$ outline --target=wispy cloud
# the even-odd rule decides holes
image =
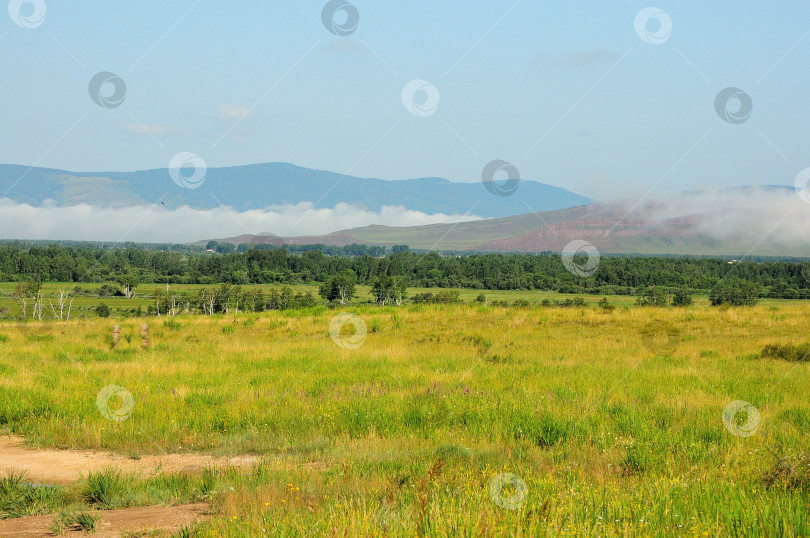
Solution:
[[[252,112],[250,108],[246,106],[238,106],[230,104],[226,104],[220,107],[218,115],[217,114],[218,119],[226,121],[233,121],[246,119],[250,116]]]
[[[805,252],[810,243],[810,205],[802,200],[791,187],[761,187],[755,186],[732,189],[724,189],[689,192],[648,202],[636,214],[652,222],[660,222],[670,219],[695,215],[694,232],[719,240],[734,241],[752,245],[761,238],[765,238],[753,255],[761,251],[767,251],[768,247],[801,249]]]
[[[190,136],[194,134],[194,130],[175,125],[164,126],[160,125],[129,124],[123,126],[123,130],[128,133],[141,136],[149,136],[159,138],[164,138],[168,136],[175,136],[179,135],[184,136]]]
[[[225,207],[209,210],[199,210],[184,206],[170,209],[165,206],[144,206],[125,208],[100,208],[87,205],[60,207],[49,204],[39,207],[16,203],[8,199],[0,199],[0,228],[3,238],[29,239],[168,242],[182,243],[214,238],[223,238],[249,233],[269,232],[280,236],[299,235],[319,235],[341,230],[375,224],[391,226],[413,226],[478,219],[479,217],[437,214],[430,215],[401,207],[385,206],[378,212],[366,211],[347,204],[339,204],[333,208],[315,208],[311,202],[292,205],[272,206],[265,209],[240,212]],[[293,224],[300,221],[294,230]],[[141,218],[148,212],[148,218]]]

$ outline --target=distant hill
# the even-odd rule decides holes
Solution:
[[[513,196],[501,197],[489,193],[481,183],[456,183],[440,178],[424,178],[392,181],[345,176],[332,172],[309,169],[285,163],[261,164],[208,169],[204,182],[199,189],[184,189],[172,182],[167,168],[129,172],[78,172],[11,165],[0,165],[0,198],[9,198],[16,202],[39,206],[49,199],[61,206],[85,204],[102,207],[124,207],[164,202],[174,207],[186,205],[196,209],[210,209],[225,205],[241,211],[305,202],[319,203],[317,207],[331,208],[340,203],[360,206],[376,213],[384,206],[400,206],[427,214],[472,215],[488,218],[509,216],[532,211],[548,211],[586,204],[592,200],[564,189],[529,180],[522,181]]]
[[[561,251],[570,241],[583,240],[590,242],[604,254],[649,254],[720,255],[741,256],[751,253],[762,256],[807,256],[810,251],[810,237],[805,232],[806,206],[795,197],[792,188],[779,186],[733,188],[720,191],[721,198],[730,200],[726,207],[698,201],[707,197],[705,193],[683,193],[665,201],[648,201],[637,205],[632,201],[590,204],[566,209],[466,222],[399,228],[376,225],[344,230],[323,236],[280,238],[273,236],[243,236],[219,240],[232,243],[305,244],[323,244],[341,246],[355,243],[382,246],[405,244],[414,249],[489,252],[515,252],[536,253],[548,251]],[[798,211],[784,211],[795,218],[781,221],[773,215],[763,215],[762,209],[736,205],[739,198],[767,206],[775,201],[786,201],[797,204]],[[770,234],[777,223],[786,228]],[[793,230],[793,240],[786,232]]]

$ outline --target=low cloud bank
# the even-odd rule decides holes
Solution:
[[[384,206],[380,212],[373,212],[340,203],[333,208],[313,208],[312,202],[293,205],[271,206],[265,209],[240,212],[225,207],[209,210],[199,210],[185,206],[174,208],[158,205],[123,208],[102,208],[85,205],[63,207],[47,204],[40,207],[17,203],[7,199],[0,199],[0,239],[28,239],[186,243],[198,240],[268,232],[281,236],[321,235],[340,230],[376,224],[401,227],[474,220],[479,220],[474,216],[436,214],[431,215],[397,206]]]
[[[747,187],[743,188],[686,193],[650,202],[638,211],[646,219],[656,221],[693,215],[702,215],[695,225],[695,231],[718,240],[740,240],[751,244],[753,255],[757,252],[755,245],[805,246],[810,247],[810,204],[795,189],[776,187]]]

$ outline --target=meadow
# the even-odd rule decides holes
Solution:
[[[324,535],[528,536],[559,535],[807,536],[810,532],[810,362],[761,354],[768,345],[800,345],[809,341],[810,302],[772,300],[754,307],[712,308],[703,297],[687,308],[632,307],[633,297],[608,297],[614,308],[598,307],[599,296],[587,296],[584,307],[538,307],[539,299],[566,297],[536,292],[484,292],[490,300],[530,300],[530,308],[487,306],[471,302],[481,292],[465,290],[465,304],[383,307],[361,304],[333,309],[325,307],[254,314],[97,319],[88,309],[100,299],[86,297],[87,315],[67,322],[0,322],[0,429],[24,437],[32,446],[107,450],[136,459],[154,453],[205,453],[219,456],[256,455],[260,462],[249,468],[213,467],[197,473],[168,473],[146,479],[110,471],[90,474],[74,484],[30,492],[11,477],[0,483],[0,508],[4,516],[195,501],[210,503],[213,519],[183,533],[198,536]],[[111,396],[105,414],[97,401],[101,389],[120,385],[131,397]],[[130,308],[138,298],[105,300],[112,308]]]

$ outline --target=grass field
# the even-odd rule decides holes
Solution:
[[[33,496],[8,481],[0,483],[0,510],[9,515],[203,500],[211,503],[215,518],[192,531],[202,536],[319,535],[568,535],[801,536],[810,534],[810,363],[760,357],[764,345],[808,343],[810,303],[775,301],[748,308],[716,309],[700,300],[691,308],[631,308],[632,298],[609,298],[619,308],[603,312],[590,296],[588,306],[571,308],[508,308],[473,305],[414,305],[396,308],[366,306],[207,317],[76,319],[69,322],[0,322],[0,428],[44,447],[105,449],[131,456],[183,452],[260,455],[261,463],[249,469],[223,468],[142,479],[110,472],[92,475],[74,485],[45,489]],[[491,300],[536,299],[549,294],[518,292],[485,292]],[[101,404],[97,402],[100,391],[111,384],[126,389]],[[334,316],[348,312],[363,320],[339,325]],[[749,403],[734,415],[736,400]],[[471,301],[479,292],[468,291],[462,297]]]
[[[135,296],[129,299],[121,297],[100,297],[90,292],[99,288],[102,284],[84,283],[45,283],[42,288],[45,316],[51,316],[50,303],[57,305],[56,296],[60,289],[71,291],[76,287],[89,293],[85,295],[74,295],[72,317],[93,317],[96,306],[103,303],[111,307],[115,311],[131,310],[139,306],[144,310],[154,303],[153,297],[156,291],[165,291],[165,285],[155,284],[144,284],[138,287]],[[559,301],[572,298],[573,295],[547,291],[458,289],[460,299],[466,302],[473,302],[478,295],[483,293],[489,302],[496,301],[506,301],[510,304],[516,300],[524,300],[534,303],[546,298]],[[19,317],[21,308],[11,297],[15,283],[0,283],[0,320]],[[275,288],[288,287],[296,293],[308,292],[318,298],[318,284],[281,286],[277,285],[243,285],[242,290],[261,289],[266,292]],[[215,289],[219,286],[187,285],[172,284],[170,288],[171,292],[181,294],[194,294],[203,288]],[[373,302],[369,286],[359,285],[357,289],[356,303]],[[618,306],[632,306],[635,302],[635,296],[608,296],[612,303]],[[579,295],[587,304],[595,304],[604,296],[600,295]],[[408,288],[408,295],[412,296],[424,292],[436,292],[441,290],[426,288]],[[761,299],[760,304],[766,306],[783,304],[781,299]],[[699,306],[709,304],[707,296],[697,296],[694,303]]]

